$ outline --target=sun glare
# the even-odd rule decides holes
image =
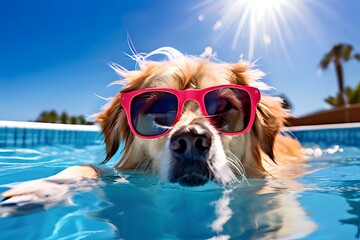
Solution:
[[[278,11],[277,9],[281,8],[283,4],[286,4],[287,0],[248,0],[244,2],[246,2],[247,6],[254,15],[257,22],[264,20],[264,16],[268,13],[271,12]]]
[[[248,58],[252,59],[254,55],[254,50],[255,42],[258,37],[263,40],[263,45],[269,45],[271,42],[271,35],[275,32],[282,47],[285,51],[286,55],[286,47],[284,41],[283,35],[280,26],[280,22],[284,24],[287,22],[284,16],[283,10],[288,7],[289,2],[286,0],[247,0],[243,1],[238,1],[243,3],[245,5],[240,7],[239,11],[242,7],[247,14],[242,16],[240,19],[240,23],[235,34],[234,39],[232,44],[232,48],[236,47],[238,43],[239,37],[244,27],[243,23],[248,22],[249,26],[249,45]],[[256,36],[261,35],[263,36]]]
[[[254,57],[255,45],[260,45],[266,47],[271,44],[275,44],[281,47],[286,56],[288,56],[285,41],[287,38],[291,38],[293,34],[291,24],[291,22],[299,23],[310,29],[314,29],[314,26],[309,26],[313,17],[306,4],[309,0],[226,0],[220,1],[208,0],[195,7],[201,11],[201,16],[202,21],[207,14],[212,14],[216,12],[220,13],[220,18],[213,24],[213,31],[216,31],[215,42],[223,39],[224,35],[232,34],[233,36],[231,45],[233,49],[237,49],[240,44],[244,44],[244,39],[247,39],[248,45],[248,58],[251,59]]]

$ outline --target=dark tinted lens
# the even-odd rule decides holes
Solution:
[[[245,91],[240,89],[232,88],[222,88],[210,92],[206,94],[204,99],[206,110],[211,119],[212,123],[220,130],[224,132],[239,132],[243,130],[248,126],[250,118],[251,112],[251,100],[249,94]]]
[[[139,95],[133,98],[131,105],[131,115],[132,123],[136,131],[140,134],[144,136],[152,136],[159,135],[163,133],[174,123],[177,112],[178,101],[176,96],[170,93],[160,92],[147,92]]]

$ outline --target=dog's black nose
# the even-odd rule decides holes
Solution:
[[[208,153],[211,146],[211,138],[210,134],[205,131],[198,130],[196,126],[192,127],[191,126],[184,128],[177,131],[173,134],[170,140],[170,148],[172,153],[176,158],[191,162],[194,161],[202,161],[206,159]]]
[[[188,126],[184,126],[173,133],[170,139],[170,149],[173,163],[171,165],[172,167],[169,180],[172,182],[177,182],[182,185],[187,186],[195,186],[202,185],[209,181],[212,177],[209,167],[209,161],[211,161],[209,155],[212,141],[210,131],[198,125],[192,125]]]

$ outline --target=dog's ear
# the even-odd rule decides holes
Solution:
[[[149,82],[144,80],[153,74],[152,73],[153,66],[141,65],[142,70],[129,71],[120,66],[114,64],[110,66],[119,74],[122,79],[109,84],[112,85],[120,84],[125,86],[119,93],[115,95],[111,103],[105,107],[105,110],[96,116],[96,120],[100,123],[102,130],[106,147],[106,159],[101,163],[105,163],[119,150],[120,142],[123,146],[122,151],[122,159],[130,154],[131,147],[130,147],[134,139],[134,135],[131,130],[127,121],[125,110],[121,107],[121,93],[148,87]]]
[[[280,133],[281,128],[284,126],[285,120],[288,116],[288,112],[282,106],[282,102],[281,98],[263,95],[261,100],[257,107],[256,114],[256,118],[252,129],[252,133],[254,137],[258,139],[259,146],[264,153],[273,161],[275,162],[274,153],[274,144],[276,136]]]
[[[257,107],[256,113],[256,117],[251,133],[254,140],[255,137],[257,143],[253,143],[260,146],[255,146],[254,150],[259,148],[274,161],[274,143],[276,136],[284,125],[285,119],[289,116],[288,111],[283,108],[281,99],[277,97],[274,97],[266,95],[262,95],[261,100]],[[252,68],[252,65],[248,62],[243,61],[231,65],[231,70],[233,74],[234,78],[229,82],[244,85],[260,85],[267,86],[259,81],[264,75],[264,73],[258,69]],[[257,156],[261,154],[258,152],[253,154]]]
[[[123,140],[124,146],[123,150],[125,151],[130,150],[124,145],[131,144],[134,137],[127,122],[126,115],[123,108],[121,106],[120,101],[121,97],[121,93],[118,93],[114,98],[109,106],[102,112],[96,116],[97,121],[100,123],[102,130],[106,147],[106,157],[103,163],[105,163],[116,153],[119,148],[121,139]]]

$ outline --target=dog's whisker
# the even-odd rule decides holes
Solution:
[[[238,171],[239,175],[238,173],[238,177],[237,178],[235,174],[235,176],[236,182],[240,182],[240,178],[241,180],[241,182],[246,182],[249,186],[249,183],[247,179],[245,174],[241,171],[233,161],[228,161],[228,164],[232,167],[234,168],[232,169]]]
[[[232,159],[228,158],[227,159],[228,163],[230,164],[233,169],[234,170],[239,174],[235,174],[240,176],[243,177],[244,175],[243,173],[237,164],[230,160]]]
[[[234,171],[237,171],[238,175],[241,179],[249,184],[246,176],[245,169],[242,163],[238,158],[237,156],[236,156],[231,152],[227,150],[224,151],[228,154],[226,155],[228,155],[226,159],[227,159],[228,164],[232,166]]]
[[[246,178],[245,171],[245,170],[242,164],[237,161],[237,159],[232,159],[234,158],[227,157],[227,162],[232,165],[231,166],[235,168],[234,170],[236,170],[239,176],[243,177],[241,178]]]
[[[144,173],[145,171],[144,166],[149,165],[149,163],[146,163],[150,161],[148,160],[147,159],[145,156],[143,157],[142,158],[133,170],[133,174],[135,174],[139,172]]]
[[[245,174],[245,169],[242,163],[236,155],[230,151],[226,149],[225,150],[226,155],[227,153],[228,159],[229,160],[233,162],[240,168],[241,172],[241,173]]]
[[[245,173],[245,169],[244,166],[238,157],[232,152],[227,149],[225,149],[225,153],[228,154],[228,155],[232,161],[235,161],[238,165],[239,163],[239,166],[241,169],[243,173]]]

